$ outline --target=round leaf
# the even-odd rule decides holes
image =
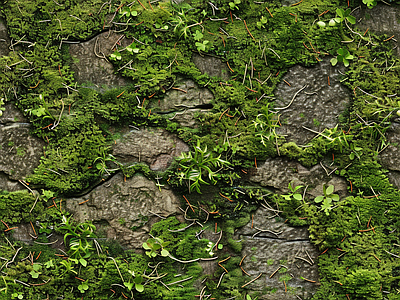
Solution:
[[[302,200],[303,198],[301,194],[295,194],[293,195],[294,199],[298,200]]]
[[[335,186],[331,185],[326,189],[326,195],[329,195],[333,193],[334,191],[334,187]]]
[[[330,25],[328,26],[336,26],[337,22],[333,19],[331,19],[328,24]]]
[[[326,23],[322,21],[318,21],[317,24],[319,26],[322,28],[326,26]]]
[[[319,203],[323,201],[324,200],[324,196],[318,196],[313,200],[317,203]]]
[[[336,65],[338,61],[337,58],[332,58],[330,61],[333,67],[334,66]]]
[[[144,286],[141,284],[135,284],[135,289],[139,292],[143,292],[144,290]]]

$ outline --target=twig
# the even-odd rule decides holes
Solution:
[[[214,260],[218,258],[219,257],[205,258],[199,258],[191,260],[186,261],[180,260],[176,258],[169,254],[168,257],[172,259],[181,263],[190,263],[200,261],[205,261]]]
[[[179,281],[173,282],[165,285],[167,285],[168,286],[179,283],[184,282],[193,278],[193,276],[191,276],[187,278]]]
[[[312,263],[306,259],[298,256],[295,256],[295,258],[302,260],[308,263],[308,264],[313,265],[313,263]]]
[[[289,108],[293,102],[296,96],[303,90],[307,87],[308,87],[308,85],[304,85],[303,87],[296,92],[292,98],[292,99],[288,105],[282,108],[274,108],[277,110],[283,110]]]
[[[226,273],[227,272],[223,272],[219,279],[216,289],[217,287],[217,290],[221,282],[223,277]]]
[[[283,266],[279,266],[269,277],[270,278],[272,278],[282,267]]]
[[[168,229],[168,231],[173,232],[180,232],[185,230],[189,228],[195,224],[197,223],[193,222],[192,223],[185,227],[177,230],[172,230]]]
[[[247,283],[240,287],[242,288],[246,286],[255,281],[262,276],[263,273],[260,273],[257,277]]]
[[[18,252],[23,248],[21,247],[17,249],[16,252],[11,261],[7,262],[5,266],[7,268],[9,264],[13,263],[18,253]]]
[[[35,206],[36,205],[39,198],[39,195],[38,195],[29,213],[31,213],[33,210]]]

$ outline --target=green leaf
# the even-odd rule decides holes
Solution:
[[[349,66],[349,61],[345,59],[343,59],[344,66],[347,67]]]
[[[144,290],[144,286],[141,284],[135,284],[135,289],[139,292],[143,292]]]
[[[303,198],[301,194],[295,194],[293,195],[294,199],[298,200],[302,200]]]
[[[133,281],[135,282],[133,283],[140,284],[143,282],[143,277],[140,275],[139,275],[135,277]]]
[[[87,262],[84,258],[80,258],[79,261],[85,268],[87,266]]]
[[[150,247],[148,242],[144,242],[143,244],[143,248],[146,250],[151,250],[151,247]]]
[[[126,282],[124,282],[124,285],[127,287],[128,291],[132,291],[131,290],[133,287],[134,283]]]
[[[199,41],[203,38],[203,34],[198,30],[197,29],[195,34],[193,34],[193,36],[196,41]]]
[[[164,249],[161,251],[161,256],[165,257],[168,256],[169,256],[169,251]]]
[[[339,201],[340,198],[339,195],[335,194],[332,194],[331,196],[334,201]]]
[[[219,243],[217,247],[220,251],[221,250],[223,249],[223,244],[221,244]]]
[[[326,26],[326,23],[322,21],[318,21],[317,24],[319,26],[322,28]]]
[[[37,264],[33,264],[32,268],[33,266],[33,270],[38,271],[42,268],[41,265]]]
[[[37,272],[33,270],[29,273],[32,277],[33,278],[38,278],[40,274],[40,273]]]
[[[338,61],[337,58],[332,58],[330,61],[332,66],[335,66],[336,65]]]
[[[326,195],[329,195],[333,193],[334,191],[334,187],[335,186],[331,185],[326,189]]]
[[[345,13],[343,9],[339,8],[336,9],[336,13],[339,17],[343,18],[344,17],[344,13]]]
[[[347,19],[351,24],[355,24],[356,22],[356,18],[353,16],[348,16]]]
[[[318,196],[313,200],[317,203],[319,203],[323,201],[324,200],[324,196]]]

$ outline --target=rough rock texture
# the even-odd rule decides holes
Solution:
[[[193,54],[192,59],[192,60],[199,70],[204,74],[204,73],[212,77],[219,77],[224,80],[229,80],[230,76],[229,77],[229,72],[230,72],[226,64],[222,62],[222,60],[215,57],[209,56],[201,56],[198,54]]]
[[[400,118],[396,118],[396,119],[392,121],[390,128],[386,132],[387,141],[390,145],[379,154],[380,162],[384,168],[389,170],[388,177],[390,182],[397,187],[400,188],[400,156],[399,152],[400,138]]]
[[[189,147],[174,135],[162,129],[142,129],[138,130],[133,130],[123,135],[121,139],[117,141],[113,148],[113,155],[122,163],[127,164],[141,161],[149,165],[152,170],[159,171],[165,170],[171,163],[175,156],[179,156],[182,152],[189,151]]]
[[[86,84],[91,87],[95,88],[100,91],[119,86],[128,84],[128,80],[114,74],[114,70],[112,64],[105,58],[113,52],[113,48],[118,40],[121,36],[112,31],[111,33],[107,32],[102,33],[90,40],[82,43],[74,44],[70,44],[69,51],[74,61],[71,68],[75,73],[75,80],[80,84]],[[121,47],[126,47],[132,42],[122,38],[121,43]]]
[[[4,19],[0,17],[0,56],[6,55],[9,53],[9,49],[10,41],[5,24],[5,20]]]
[[[338,117],[344,110],[346,105],[350,99],[348,90],[340,83],[340,72],[341,67],[332,67],[328,58],[314,67],[310,68],[306,68],[301,66],[295,66],[288,71],[284,78],[291,86],[282,81],[277,87],[276,92],[276,108],[283,108],[289,105],[294,96],[303,86],[307,85],[306,88],[296,95],[292,103],[287,109],[279,110],[281,126],[276,132],[282,135],[286,135],[288,141],[293,141],[299,144],[305,144],[311,140],[316,134],[301,127],[304,126],[313,130],[319,131],[336,126]]]
[[[212,93],[206,88],[199,87],[191,80],[179,78],[172,89],[169,90],[159,104],[152,106],[163,113],[171,113],[170,119],[178,122],[181,126],[192,127],[196,126],[195,115],[202,112],[205,107],[201,107],[208,104],[212,101],[213,97],[214,98]]]
[[[274,159],[268,159],[256,169],[254,174],[249,178],[251,182],[258,183],[263,186],[270,187],[274,189],[278,192],[284,193],[288,191],[288,183],[293,182],[292,186],[301,185],[308,186],[306,193],[314,197],[319,195],[323,195],[323,184],[335,186],[335,193],[338,193],[342,197],[347,195],[347,185],[344,179],[333,174],[333,172],[330,176],[326,175],[333,171],[332,167],[329,166],[328,162],[320,162],[326,168],[327,172],[323,169],[321,165],[316,165],[309,169],[294,161],[291,161],[285,158],[276,158]]]
[[[126,180],[126,182],[121,174],[117,174],[108,181],[95,189],[85,196],[80,198],[71,198],[67,200],[67,209],[73,213],[75,219],[81,222],[85,220],[90,220],[106,222],[109,226],[103,228],[107,233],[107,238],[116,239],[125,247],[141,249],[143,243],[148,237],[148,233],[153,223],[160,220],[155,214],[165,217],[174,214],[178,211],[179,201],[174,194],[170,190],[162,188],[159,190],[155,183],[141,176],[135,176]],[[78,204],[86,200],[90,200],[80,205]]]
[[[251,226],[251,222],[236,232],[236,239],[240,239],[245,240],[242,252],[242,256],[247,255],[242,264],[243,269],[252,276],[248,280],[256,278],[261,272],[263,275],[248,287],[253,291],[263,292],[259,299],[284,299],[298,299],[295,295],[299,296],[303,299],[310,297],[317,289],[319,285],[317,258],[318,254],[317,249],[309,242],[307,228],[296,228],[290,227],[283,222],[274,218],[272,213],[263,208],[259,208],[254,215],[253,229]],[[317,282],[311,283],[300,278],[302,277]],[[283,280],[285,280],[288,292],[285,293],[285,288]],[[282,268],[270,278],[270,277],[280,266]],[[268,230],[271,232],[259,232],[262,230]],[[309,263],[301,259],[302,258],[310,262]]]
[[[43,148],[45,144],[43,141],[30,135],[30,123],[28,123],[25,117],[14,107],[10,104],[6,104],[4,113],[0,118],[0,172],[4,172],[2,176],[3,178],[5,173],[10,179],[15,180],[22,179],[33,172],[34,169],[39,165],[40,159],[43,153]],[[0,189],[4,189],[8,190],[8,186],[12,190],[19,189],[16,185],[10,182],[0,182]]]
[[[391,39],[390,42],[396,50],[396,54],[400,55],[399,39],[400,35],[400,24],[398,16],[399,14],[399,8],[397,7],[387,5],[380,2],[379,1],[378,5],[371,9],[368,9],[364,4],[352,14],[357,18],[358,22],[357,24],[360,29],[364,32],[368,27],[371,32],[373,32],[376,34],[386,34],[390,36],[394,35],[394,39]]]

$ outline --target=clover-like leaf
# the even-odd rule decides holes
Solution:
[[[315,197],[314,201],[317,203],[319,203],[323,201],[324,200],[324,196],[319,196]]]
[[[193,34],[193,36],[196,41],[199,41],[203,38],[203,34],[198,30],[197,29],[195,34]]]
[[[145,291],[144,290],[144,286],[141,284],[135,284],[135,287],[136,291],[141,292]]]
[[[127,287],[128,291],[132,291],[131,290],[133,287],[134,283],[132,282],[133,283],[129,282],[124,282],[124,285]]]
[[[330,61],[332,66],[335,66],[336,65],[338,61],[337,58],[332,58]]]

